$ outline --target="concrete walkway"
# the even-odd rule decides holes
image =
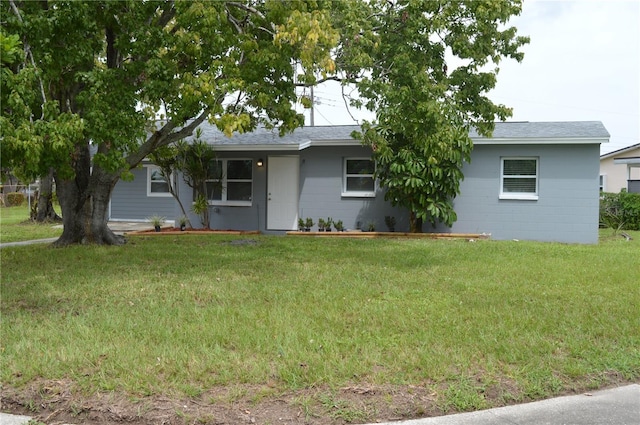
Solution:
[[[148,222],[118,222],[110,221],[108,224],[109,228],[116,234],[123,234],[129,232],[144,230],[149,230],[154,227]],[[41,239],[24,241],[14,242],[0,243],[0,248],[38,244],[43,244],[52,243],[59,238],[47,238],[45,239]],[[173,221],[167,223],[167,225],[173,225]],[[62,228],[62,225],[56,225],[61,228]],[[5,425],[1,421],[0,425]]]
[[[541,401],[480,411],[437,417],[382,424],[383,425],[640,425],[640,384],[633,384],[587,394],[559,397]],[[32,418],[25,416],[19,416],[0,413],[0,425],[24,425]]]

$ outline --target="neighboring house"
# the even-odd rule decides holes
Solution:
[[[373,223],[378,231],[386,231],[383,217],[390,215],[396,218],[396,231],[409,231],[409,212],[384,200],[384,191],[373,178],[375,164],[371,157],[371,150],[350,136],[357,126],[304,127],[282,137],[263,128],[249,134],[236,134],[230,139],[211,126],[203,126],[201,139],[213,145],[218,153],[217,166],[223,168],[222,191],[213,192],[210,201],[212,227],[220,229],[257,230],[267,233],[280,233],[297,228],[298,218],[331,218],[343,221],[347,229],[366,229]],[[474,144],[471,163],[464,165],[461,193],[454,201],[458,219],[452,227],[424,225],[424,231],[491,234],[492,239],[518,239],[580,243],[596,243],[598,239],[598,177],[600,144],[608,142],[609,134],[601,122],[497,122],[492,138],[483,138],[472,132]],[[110,217],[115,220],[142,220],[153,214],[164,215],[171,219],[181,216],[176,202],[170,197],[155,167],[148,163],[134,172],[134,181],[117,183],[113,192]],[[187,209],[193,201],[193,190],[177,177],[179,196]],[[198,217],[190,213],[191,223],[199,225]]]
[[[617,193],[624,189],[630,192],[640,193],[640,144],[636,144],[600,156],[600,190],[604,192],[610,192]]]

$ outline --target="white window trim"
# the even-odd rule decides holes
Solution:
[[[160,167],[153,165],[146,165],[144,166],[147,170],[146,184],[147,190],[147,197],[172,197],[172,195],[169,191],[165,192],[151,192],[151,185],[152,181],[151,180],[152,172],[156,170],[160,170]],[[171,181],[171,176],[170,179]]]
[[[607,174],[600,174],[599,177],[599,188],[601,192],[606,192],[607,190]],[[602,184],[600,186],[600,179],[602,180]]]
[[[347,177],[356,177],[369,176],[368,174],[364,175],[361,174],[357,175],[347,175],[347,160],[368,160],[374,162],[374,173],[376,164],[371,157],[344,157],[343,160],[342,186],[341,197],[354,197],[352,198],[361,197],[359,198],[365,197],[372,198],[376,196],[375,194],[377,189],[377,181],[372,173],[371,176],[374,180],[374,186],[373,191],[347,191]]]
[[[223,162],[223,168],[224,170],[222,178],[222,200],[208,200],[208,204],[214,206],[239,206],[243,207],[252,206],[254,183],[254,170],[255,162],[253,158],[219,158],[215,160]],[[228,161],[242,161],[245,160],[249,160],[252,164],[252,179],[234,179],[233,182],[251,182],[251,200],[248,201],[226,200],[227,176],[226,171]],[[218,179],[211,179],[210,182],[214,182]]]
[[[500,160],[500,182],[499,180],[500,187],[499,200],[531,200],[535,201],[539,199],[539,164],[540,162],[539,157],[501,157]],[[517,192],[503,192],[504,184],[504,177],[513,178],[518,178],[518,176],[504,176],[504,162],[509,160],[536,160],[536,175],[535,173],[536,184],[535,193]],[[522,176],[522,178],[531,178],[534,176]]]

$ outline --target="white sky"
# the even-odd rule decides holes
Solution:
[[[640,0],[577,0],[573,1],[525,0],[522,14],[509,23],[518,28],[518,34],[531,37],[530,43],[523,48],[525,56],[521,64],[511,60],[501,62],[497,87],[488,95],[493,101],[513,108],[513,115],[510,121],[578,121],[591,120],[602,121],[611,135],[610,142],[602,145],[601,154],[640,143]],[[315,125],[356,124],[345,108],[338,83],[330,83],[315,89],[316,106],[314,111]],[[356,119],[373,118],[369,113],[350,110]]]

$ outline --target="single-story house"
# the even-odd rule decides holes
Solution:
[[[640,193],[640,143],[638,143],[600,156],[600,191],[607,192],[617,193],[624,189],[630,192]]]
[[[203,125],[201,139],[213,145],[218,155],[216,165],[224,170],[222,190],[215,191],[210,200],[211,227],[219,229],[258,230],[264,233],[280,233],[297,229],[298,218],[311,217],[316,224],[319,218],[332,217],[334,221],[342,220],[347,229],[366,229],[372,224],[378,231],[386,231],[384,216],[396,217],[395,231],[409,231],[409,213],[405,209],[394,207],[384,199],[384,191],[373,178],[375,166],[370,149],[350,136],[359,126],[304,127],[282,137],[275,131],[260,129],[252,133],[227,137],[212,126]],[[598,239],[599,207],[598,177],[600,144],[608,142],[609,134],[601,122],[515,122],[497,123],[492,138],[484,138],[472,132],[474,147],[470,163],[464,165],[460,195],[454,200],[458,219],[452,227],[424,225],[424,232],[487,233],[494,239],[514,239],[579,243],[596,243]],[[134,170],[134,181],[120,181],[113,190],[110,209],[111,220],[144,220],[155,213],[173,220],[181,216],[180,208],[170,194],[159,170],[151,163]],[[176,177],[180,199],[188,209],[193,202],[193,191],[180,177]],[[190,212],[190,220],[195,227],[200,224],[198,217]]]

